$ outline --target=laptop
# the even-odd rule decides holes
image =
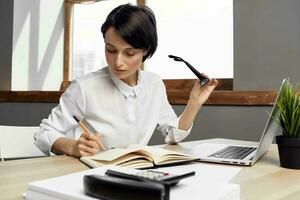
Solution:
[[[277,108],[277,103],[280,98],[282,94],[282,89],[287,83],[287,79],[284,79],[281,85],[275,101],[270,115],[268,119],[260,140],[258,146],[254,146],[238,145],[233,140],[229,140],[226,142],[221,144],[217,143],[202,143],[192,148],[190,153],[195,156],[196,156],[202,161],[218,163],[222,163],[238,165],[242,165],[251,166],[263,156],[268,150],[279,127],[278,122],[277,124],[276,119],[279,114],[278,106]],[[233,144],[229,144],[228,142],[229,141]]]

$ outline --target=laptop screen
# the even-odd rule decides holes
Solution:
[[[277,119],[279,115],[279,112],[277,104],[278,101],[281,97],[283,89],[288,82],[285,78],[282,82],[275,101],[273,107],[266,125],[262,135],[260,141],[257,151],[253,159],[253,163],[254,162],[258,159],[265,153],[266,153],[268,149],[272,143],[273,140],[277,130],[279,129],[279,125],[276,121],[276,117]]]

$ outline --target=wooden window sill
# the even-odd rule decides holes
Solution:
[[[205,104],[206,105],[218,105],[239,106],[258,106],[273,105],[276,97],[277,93],[276,91],[214,91],[209,98]],[[187,103],[189,97],[190,91],[189,91],[168,90],[170,91],[167,91],[169,102],[173,105],[183,105]]]
[[[217,105],[240,106],[264,106],[273,105],[276,97],[277,91],[214,91],[206,103],[206,105]],[[22,102],[45,103],[58,103],[61,95],[64,91],[0,91],[0,102]],[[187,103],[189,96],[190,90],[168,90],[167,93],[170,104],[175,105],[183,105]]]

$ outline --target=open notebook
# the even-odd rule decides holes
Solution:
[[[119,148],[111,149],[104,151],[100,152],[96,155],[92,156],[81,157],[80,160],[84,163],[93,168],[108,165],[113,165],[134,168],[150,168],[155,166],[170,165],[182,163],[197,160],[197,158],[189,155],[168,150],[157,147],[137,145],[132,145],[126,148]]]

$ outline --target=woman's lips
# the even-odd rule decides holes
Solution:
[[[114,71],[120,73],[124,72],[125,70],[124,69],[120,69],[114,68]]]

